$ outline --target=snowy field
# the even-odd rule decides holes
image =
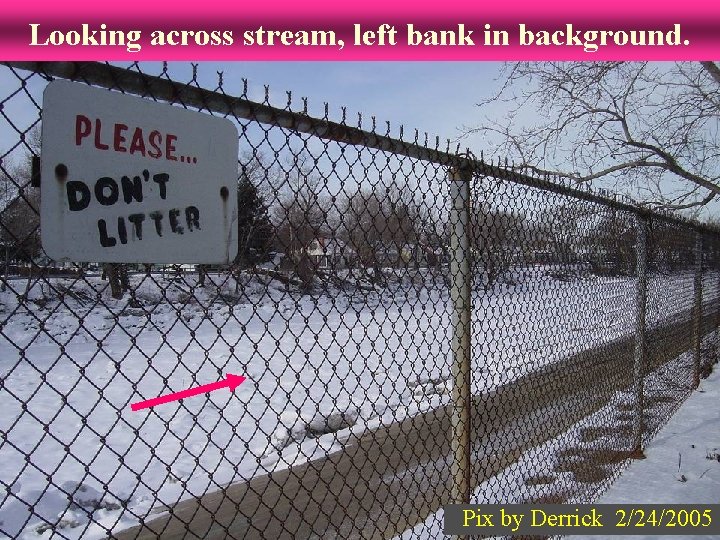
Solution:
[[[28,292],[29,302],[19,303],[16,292],[24,292],[24,282],[14,282],[16,289],[0,293],[0,370],[4,388],[0,396],[2,442],[0,480],[6,491],[0,507],[0,532],[14,538],[100,538],[139,522],[155,508],[333,451],[353,432],[388,423],[447,402],[450,383],[451,304],[441,276],[406,272],[386,286],[336,286],[305,296],[266,276],[244,276],[237,295],[234,279],[212,275],[203,287],[192,274],[178,282],[156,275],[151,279],[133,275],[134,305],[110,298],[106,283],[94,277],[84,281],[57,278],[36,284]],[[570,354],[633,332],[634,280],[625,278],[554,277],[543,267],[515,271],[513,283],[475,290],[473,332],[475,342],[473,392],[480,392]],[[647,322],[651,325],[692,307],[692,273],[650,278]],[[134,413],[128,404],[222,379],[229,372],[249,378],[233,392],[222,391]],[[705,276],[706,302],[716,294],[717,275]]]

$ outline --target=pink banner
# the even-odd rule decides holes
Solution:
[[[602,3],[558,2],[551,4],[528,1],[486,4],[458,1],[424,5],[404,0],[391,3],[374,0],[328,7],[290,2],[208,4],[208,12],[198,12],[198,4],[164,4],[133,1],[115,3],[76,2],[72,4],[51,2],[14,3],[5,7],[0,25],[0,44],[3,60],[465,60],[690,60],[718,58],[720,49],[720,2],[692,1],[680,3],[606,1]]]

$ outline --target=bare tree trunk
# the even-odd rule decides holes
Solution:
[[[32,263],[31,261],[28,267],[27,280],[25,293],[23,294],[23,298],[25,299],[29,297],[30,290],[31,286],[32,274]]]
[[[127,265],[122,264],[118,264],[117,269],[119,276],[121,285],[123,292],[130,290],[130,285],[129,280],[128,269]]]
[[[302,282],[304,291],[307,292],[312,288],[313,281],[316,274],[317,270],[313,262],[310,258],[310,256],[303,252],[296,262],[295,272],[297,276]]]
[[[206,279],[207,275],[207,267],[208,266],[200,264],[202,265],[198,265],[198,275],[199,285],[204,287]]]
[[[8,276],[9,272],[9,251],[6,245],[5,247],[5,251],[4,272],[4,280],[2,284],[2,286],[0,290],[5,291],[7,287]]]
[[[106,263],[103,266],[103,275],[107,276],[111,289],[111,294],[114,299],[122,299],[123,295],[123,288],[120,276],[118,265]]]

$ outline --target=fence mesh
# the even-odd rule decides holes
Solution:
[[[463,154],[417,133],[395,135],[373,118],[313,118],[304,100],[273,108],[268,92],[255,102],[219,79],[209,83],[194,65],[186,82],[164,64],[154,76],[138,65],[15,63],[1,66],[0,235],[3,257],[0,326],[1,533],[12,538],[152,538],[158,535],[182,538],[432,538],[442,536],[442,506],[454,502],[576,502],[592,500],[608,486],[636,450],[637,420],[647,443],[716,361],[719,314],[718,233],[669,216],[647,213],[617,200],[532,177]],[[39,157],[43,88],[56,76],[228,118],[238,127],[238,255],[232,265],[60,264],[46,257],[40,241],[39,189],[33,176],[33,157]],[[224,378],[226,373],[242,374],[249,380],[231,392],[215,392],[135,413],[129,404]],[[638,274],[647,278],[644,324],[638,325]],[[646,248],[640,249],[638,229],[647,226]],[[638,396],[637,365],[644,377]]]

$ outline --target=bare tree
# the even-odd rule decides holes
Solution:
[[[484,288],[488,290],[501,280],[509,278],[508,273],[513,263],[519,254],[520,239],[528,227],[525,217],[521,212],[508,210],[485,202],[476,202],[471,215],[471,228],[470,245],[476,267],[479,272],[477,276]]]
[[[277,231],[277,239],[283,251],[290,256],[296,256],[316,238],[323,228],[325,221],[323,209],[320,204],[321,200],[311,185],[304,185],[297,193],[295,199],[291,194],[281,198],[279,204],[273,208],[274,215],[278,220]]]
[[[13,179],[3,178],[0,190],[4,190],[7,186],[13,194],[2,201],[3,206],[0,210],[0,241],[6,248],[12,252],[14,260],[31,261],[41,254],[40,231],[40,190],[30,186],[29,182],[24,182],[25,171],[23,167],[17,167],[17,171],[11,173]],[[27,174],[29,180],[29,170]]]
[[[38,188],[33,187],[31,182],[32,168],[32,158],[39,154],[41,142],[39,126],[35,126],[28,131],[23,139],[24,145],[22,157],[16,161],[6,160],[0,170],[0,243],[3,248],[3,273],[5,277],[2,286],[4,290],[11,260],[31,263],[27,269],[27,291],[30,289],[33,270],[32,263],[42,252],[40,237],[40,192]]]
[[[642,199],[646,205],[674,209],[687,209],[701,207],[720,194],[720,167],[718,139],[720,135],[720,70],[714,62],[642,63],[557,63],[546,62],[509,64],[505,68],[502,87],[497,93],[479,104],[485,110],[501,102],[511,103],[510,123],[488,120],[481,127],[464,127],[465,134],[479,133],[499,140],[498,152],[504,157],[513,158],[517,168],[543,174],[550,174],[576,182],[595,182],[604,179]]]
[[[438,227],[430,214],[428,207],[413,199],[413,190],[403,189],[394,183],[386,185],[381,182],[372,189],[360,190],[347,196],[340,206],[343,229],[342,234],[364,266],[375,268],[388,264],[406,264],[410,262],[408,258],[418,257],[421,246],[427,248],[432,241],[437,246]]]
[[[360,190],[348,196],[341,204],[341,209],[343,232],[343,236],[357,256],[362,265],[372,267],[376,266],[376,248],[382,244],[382,234],[386,227],[386,217],[380,197],[371,190]]]
[[[328,203],[321,193],[321,179],[309,164],[310,160],[302,154],[294,157],[285,170],[275,172],[278,195],[271,210],[272,224],[274,228],[276,249],[286,254],[286,261],[308,289],[311,285],[316,272],[307,250],[311,242],[323,233],[328,221]]]
[[[687,230],[674,224],[656,220],[650,220],[650,232],[648,240],[648,267],[652,272],[671,273],[693,268],[695,261],[694,243],[691,234]],[[713,248],[712,244],[706,247]]]
[[[625,276],[635,275],[635,264],[636,260],[635,247],[635,224],[633,215],[611,209],[600,215],[594,227],[587,231],[587,243],[591,250],[589,260],[593,273],[600,275]]]
[[[129,290],[130,286],[127,265],[114,263],[105,263],[101,266],[103,267],[102,279],[107,279],[110,286],[111,296],[116,299],[122,299],[125,292]]]

